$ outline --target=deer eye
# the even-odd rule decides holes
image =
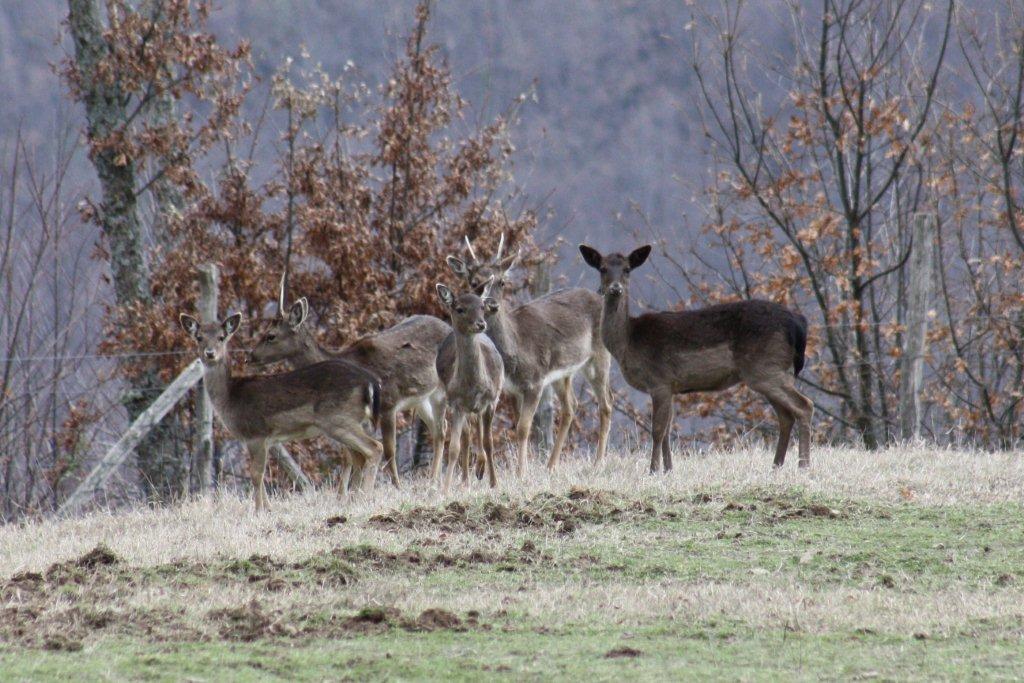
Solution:
[[[222,342],[225,341],[226,337],[223,335],[222,335],[218,337],[218,340]]]
[[[606,267],[605,266],[601,266],[598,271],[602,274],[607,274],[608,271]]]
[[[271,333],[266,336],[266,340],[271,342],[275,340],[277,336],[276,334],[272,333]]]
[[[458,307],[455,309],[457,314],[464,314],[466,311],[467,310],[463,307]]]
[[[202,342],[204,338],[203,337],[202,335],[197,334],[196,337],[195,336],[197,342]]]

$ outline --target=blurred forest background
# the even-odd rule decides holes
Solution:
[[[222,267],[221,313],[241,309],[251,322],[238,346],[252,343],[259,318],[274,314],[277,280],[288,267],[291,292],[310,297],[322,340],[338,346],[417,311],[438,312],[429,289],[448,274],[440,260],[468,235],[486,253],[502,235],[525,253],[524,284],[547,263],[557,286],[596,286],[574,251],[581,240],[607,250],[655,241],[654,266],[639,279],[634,307],[666,308],[755,295],[799,308],[811,321],[810,363],[801,385],[817,404],[817,438],[879,447],[900,439],[900,388],[911,250],[935,250],[921,434],[936,442],[1005,450],[1019,446],[1024,365],[1021,260],[1024,250],[1022,91],[1024,87],[1024,9],[1012,0],[970,3],[863,0],[788,2],[412,2],[187,2],[183,0],[41,0],[0,6],[0,199],[1,237],[0,518],[53,509],[126,426],[192,357],[175,324],[178,310],[196,305],[195,265],[214,260]],[[99,500],[171,499],[195,487],[195,408],[184,400],[139,449],[137,467],[125,467]],[[772,424],[759,400],[741,390],[681,400],[685,442],[700,447],[767,435]],[[245,477],[245,463],[232,443],[221,443],[215,470],[221,482]],[[330,458],[314,447],[299,450],[300,464],[316,478],[330,475]],[[938,218],[933,244],[912,244],[913,215],[923,212]],[[616,402],[623,414],[635,414],[624,391]]]

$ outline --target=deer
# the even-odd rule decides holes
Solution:
[[[672,468],[670,440],[675,395],[696,392],[717,392],[741,383],[765,397],[776,413],[780,432],[773,464],[777,469],[784,464],[794,422],[799,430],[799,468],[809,467],[813,403],[795,388],[795,379],[804,366],[807,331],[806,317],[774,302],[752,299],[691,310],[653,312],[634,317],[629,312],[629,274],[644,264],[651,252],[651,245],[641,246],[627,255],[612,253],[605,255],[582,243],[578,248],[586,264],[599,271],[603,309],[601,323],[602,341],[617,361],[628,385],[651,396],[652,414],[652,445],[650,473],[658,473],[659,453],[665,473]]]
[[[443,284],[437,282],[436,287],[439,298],[450,315],[452,332],[442,345],[436,360],[436,370],[445,389],[447,409],[452,415],[450,435],[450,457],[443,490],[447,492],[452,482],[456,463],[461,462],[463,486],[469,482],[469,443],[463,443],[463,430],[471,416],[478,416],[481,443],[489,486],[493,488],[497,486],[493,457],[492,421],[504,380],[504,366],[502,357],[495,345],[484,333],[488,326],[484,316],[488,302],[471,292],[457,294]],[[436,452],[433,464],[432,480],[437,480],[443,458]]]
[[[245,443],[249,456],[256,511],[266,510],[270,505],[263,486],[268,450],[273,444],[323,435],[355,453],[357,469],[361,470],[360,491],[371,489],[382,455],[382,445],[364,431],[363,423],[368,420],[376,421],[380,414],[381,390],[379,380],[367,370],[343,361],[324,361],[283,373],[246,377],[232,375],[228,343],[241,324],[241,313],[230,315],[221,323],[202,324],[192,316],[182,313],[179,318],[181,326],[196,344],[204,370],[203,380],[217,415],[232,434]]]
[[[600,423],[595,464],[600,464],[605,457],[612,410],[609,380],[611,357],[601,341],[600,326],[602,298],[588,289],[574,288],[557,290],[519,306],[513,306],[507,299],[510,274],[519,260],[519,252],[503,257],[504,239],[502,234],[495,256],[489,261],[479,260],[470,241],[466,237],[467,261],[451,254],[446,260],[451,270],[466,282],[472,291],[487,297],[487,333],[501,354],[505,368],[505,390],[514,398],[517,409],[516,437],[518,454],[517,469],[519,476],[524,476],[529,454],[529,436],[534,416],[545,387],[551,384],[559,398],[561,409],[558,431],[547,464],[549,470],[558,465],[574,416],[576,404],[572,383],[574,375],[582,369],[591,386],[598,403]]]
[[[411,408],[427,426],[430,432],[435,456],[443,449],[445,427],[444,420],[444,394],[434,366],[438,346],[452,332],[448,324],[432,315],[415,315],[385,330],[360,338],[342,350],[331,350],[320,346],[308,324],[309,304],[304,296],[286,307],[285,276],[281,278],[278,301],[278,314],[250,354],[250,361],[259,367],[283,360],[294,369],[329,359],[347,361],[363,367],[380,378],[382,388],[380,425],[385,459],[391,481],[396,488],[400,488],[396,454],[398,414]]]

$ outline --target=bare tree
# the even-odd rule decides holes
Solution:
[[[814,11],[799,3],[790,3],[792,62],[773,58],[743,22],[742,2],[722,2],[721,10],[698,16],[693,63],[703,101],[705,133],[711,143],[717,174],[710,181],[707,233],[712,237],[711,250],[695,250],[694,259],[719,276],[720,286],[697,284],[697,298],[748,297],[755,294],[792,302],[812,319],[812,338],[822,351],[811,380],[820,414],[830,416],[840,431],[851,430],[871,449],[895,435],[894,397],[898,381],[892,361],[900,345],[902,271],[910,252],[909,217],[918,207],[927,190],[920,160],[931,144],[935,96],[953,25],[953,1],[936,10],[924,2],[893,3],[886,0],[823,0]]]

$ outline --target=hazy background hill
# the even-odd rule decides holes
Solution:
[[[690,12],[684,3],[524,2],[480,2],[457,0],[437,4],[430,38],[442,45],[452,66],[457,87],[470,104],[471,115],[492,116],[535,83],[536,100],[524,108],[517,133],[518,179],[534,198],[547,198],[554,215],[543,223],[539,238],[546,242],[561,234],[571,241],[584,238],[607,244],[630,241],[613,237],[617,216],[635,200],[652,222],[667,229],[682,225],[691,192],[678,181],[702,168],[687,26]],[[371,83],[387,71],[395,57],[415,6],[411,0],[372,2],[308,2],[295,0],[257,3],[223,0],[211,23],[225,45],[244,38],[252,40],[257,73],[266,78],[289,56],[298,57],[303,46],[332,73],[340,73],[345,63],[352,61]],[[67,5],[59,0],[5,3],[0,10],[0,78],[5,97],[0,98],[0,136],[9,141],[20,124],[30,142],[44,151],[63,116],[81,120],[82,113],[67,103],[50,65],[60,60],[69,42],[60,27]],[[83,164],[77,177],[91,181],[92,170]]]

